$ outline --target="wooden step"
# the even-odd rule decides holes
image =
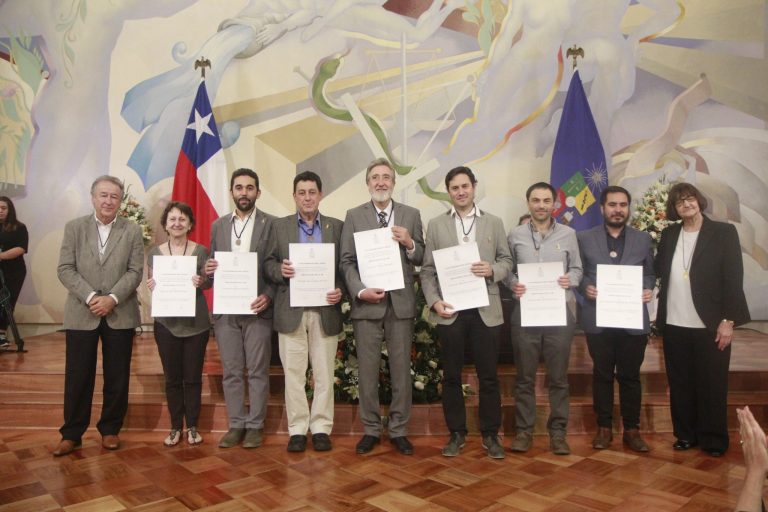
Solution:
[[[0,428],[26,428],[57,429],[63,419],[63,333],[28,339],[29,354],[3,354],[0,360]],[[767,336],[755,333],[745,336],[745,331],[739,331],[740,342],[734,346],[729,381],[729,428],[736,429],[735,408],[750,405],[759,421],[768,422],[768,357],[764,349]],[[154,342],[145,336],[137,339],[134,351],[128,413],[125,428],[139,430],[167,430],[169,422],[164,393],[164,381]],[[644,389],[641,427],[648,432],[669,432],[671,428],[667,387],[660,341],[655,339],[649,345],[641,375]],[[575,433],[590,432],[595,428],[592,407],[591,365],[583,337],[576,336],[574,340],[569,371],[571,398],[569,430]],[[226,414],[221,381],[221,368],[215,344],[210,342],[204,372],[202,406],[200,425],[201,430],[223,431],[227,429]],[[272,433],[287,433],[283,399],[283,369],[276,365],[270,369],[270,394],[266,431]],[[409,431],[415,435],[446,434],[441,404],[413,405]],[[499,365],[500,386],[503,404],[503,430],[507,433],[514,432],[514,387],[516,371],[513,364]],[[334,431],[343,434],[360,434],[361,430],[357,405],[338,403],[336,407]],[[537,412],[536,433],[546,433],[546,420],[550,410],[547,401],[547,375],[541,366],[536,378]],[[477,430],[477,396],[468,396],[467,403],[469,428],[474,434]],[[92,418],[94,423],[100,412],[102,379],[100,373],[97,377]],[[468,365],[464,372],[464,380],[475,393],[478,389],[474,368]]]

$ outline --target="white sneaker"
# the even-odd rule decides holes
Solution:
[[[195,427],[190,427],[187,432],[187,441],[189,445],[194,445],[201,444],[204,440]]]
[[[176,446],[180,442],[182,433],[181,430],[172,429],[168,435],[163,442],[164,445],[169,447]]]

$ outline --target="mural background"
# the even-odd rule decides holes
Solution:
[[[585,50],[578,66],[606,153],[609,182],[627,187],[637,199],[658,178],[694,182],[710,198],[710,216],[735,223],[741,238],[746,273],[745,286],[753,319],[768,319],[768,118],[767,9],[762,0],[446,0],[383,1],[363,0],[31,0],[0,0],[0,193],[11,196],[30,233],[29,275],[16,310],[18,322],[61,323],[65,291],[55,276],[65,221],[90,211],[89,184],[106,171],[125,180],[155,229],[156,242],[165,236],[156,223],[172,189],[173,172],[199,77],[192,64],[201,55],[211,60],[207,83],[229,170],[251,166],[261,175],[263,192],[258,207],[277,216],[292,213],[291,184],[295,173],[315,169],[324,179],[323,214],[344,218],[345,211],[367,199],[363,168],[375,156],[389,155],[399,164],[395,199],[420,208],[425,221],[448,208],[441,199],[443,175],[455,165],[469,164],[480,178],[480,207],[501,216],[510,229],[525,210],[524,190],[534,181],[548,181],[553,144],[572,68],[564,50],[576,44]],[[147,322],[149,293],[142,284],[140,292]]]

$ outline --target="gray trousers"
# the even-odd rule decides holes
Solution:
[[[360,414],[365,434],[377,437],[381,436],[382,426],[379,397],[379,377],[382,341],[386,341],[392,386],[392,401],[389,408],[388,431],[390,439],[407,435],[407,425],[410,415],[412,396],[412,380],[410,372],[411,358],[411,350],[414,327],[414,318],[398,319],[389,303],[384,318],[376,320],[357,319],[353,321],[359,367],[359,398]]]
[[[513,318],[512,337],[513,351],[517,374],[515,394],[515,418],[517,431],[533,432],[536,418],[535,380],[540,358],[543,357],[549,383],[548,389],[550,410],[547,426],[550,435],[565,435],[567,428],[569,413],[569,398],[568,369],[571,344],[575,326],[574,320],[569,312],[567,326],[547,327],[520,327],[520,313],[516,310],[516,318]]]
[[[266,416],[269,393],[269,369],[271,354],[272,319],[266,319],[256,315],[222,315],[213,322],[223,370],[223,388],[230,428],[263,428]],[[246,379],[247,383],[249,408],[245,406],[246,388]]]

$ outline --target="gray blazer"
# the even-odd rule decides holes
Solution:
[[[290,307],[290,281],[282,277],[281,268],[282,261],[289,258],[289,243],[299,243],[297,215],[293,214],[276,220],[272,224],[272,232],[270,236],[274,241],[272,251],[267,257],[264,264],[266,278],[276,286],[273,327],[277,331],[283,333],[290,333],[295,331],[300,325],[304,307]],[[336,276],[336,287],[344,290],[338,270],[340,254],[340,242],[343,223],[338,219],[320,215],[323,243],[333,243],[335,260]],[[323,330],[328,337],[340,333],[343,327],[341,308],[341,301],[335,305],[330,305],[317,308],[320,313]]]
[[[379,228],[376,210],[372,203],[369,201],[355,208],[348,210],[342,231],[340,268],[352,301],[351,319],[380,319],[384,317],[388,301],[382,301],[376,305],[357,298],[359,292],[365,288],[360,278],[353,233]],[[419,210],[393,201],[394,224],[409,229],[415,245],[414,253],[409,258],[404,247],[400,244],[400,254],[404,277],[405,288],[389,292],[396,317],[400,319],[412,318],[416,317],[416,306],[414,286],[414,267],[421,264],[424,253],[423,229]]]
[[[478,309],[483,322],[490,327],[500,325],[504,322],[498,283],[506,278],[513,268],[513,261],[506,238],[503,222],[500,218],[481,210],[476,222],[476,238],[481,260],[492,263],[493,273],[492,278],[486,278],[489,301],[489,305]],[[458,245],[455,220],[450,211],[433,218],[429,223],[427,231],[425,255],[421,272],[421,283],[427,303],[430,306],[442,298],[440,287],[433,256],[433,251]],[[447,319],[439,316],[430,308],[430,319],[439,324],[449,325],[455,321],[456,316]]]
[[[85,300],[94,291],[117,296],[118,304],[106,317],[107,324],[114,329],[128,329],[138,327],[141,321],[136,290],[141,282],[143,274],[144,254],[141,230],[137,224],[118,216],[115,221],[106,244],[104,258],[100,261],[98,248],[99,240],[95,217],[93,213],[66,223],[57,271],[59,280],[69,291],[65,304],[64,319],[64,329],[93,330],[98,327],[101,318],[91,313]]]
[[[264,263],[267,256],[272,250],[272,241],[269,236],[272,223],[275,217],[256,208],[252,220],[252,236],[249,251],[257,253],[258,265],[258,294],[267,294],[273,301],[275,292],[273,284],[265,280]],[[211,226],[211,238],[210,256],[215,259],[215,251],[228,252],[232,250],[231,242],[232,230],[232,212],[217,219]],[[271,303],[269,307],[258,315],[264,318],[272,318],[273,311]],[[223,315],[213,315],[214,320],[219,318]]]
[[[596,326],[596,301],[587,299],[585,295],[585,290],[588,285],[596,286],[596,273],[598,264],[611,264],[605,228],[602,224],[589,230],[577,232],[577,236],[583,269],[583,275],[579,288],[582,294],[582,299],[580,303],[580,323],[584,332],[592,334],[602,332],[602,328]],[[648,233],[639,231],[629,226],[625,226],[625,235],[624,248],[619,264],[624,265],[638,265],[643,266],[643,288],[652,290],[655,285],[655,277],[653,267],[653,253],[652,240]],[[643,306],[643,330],[626,329],[627,333],[635,335],[650,333],[648,309]]]

